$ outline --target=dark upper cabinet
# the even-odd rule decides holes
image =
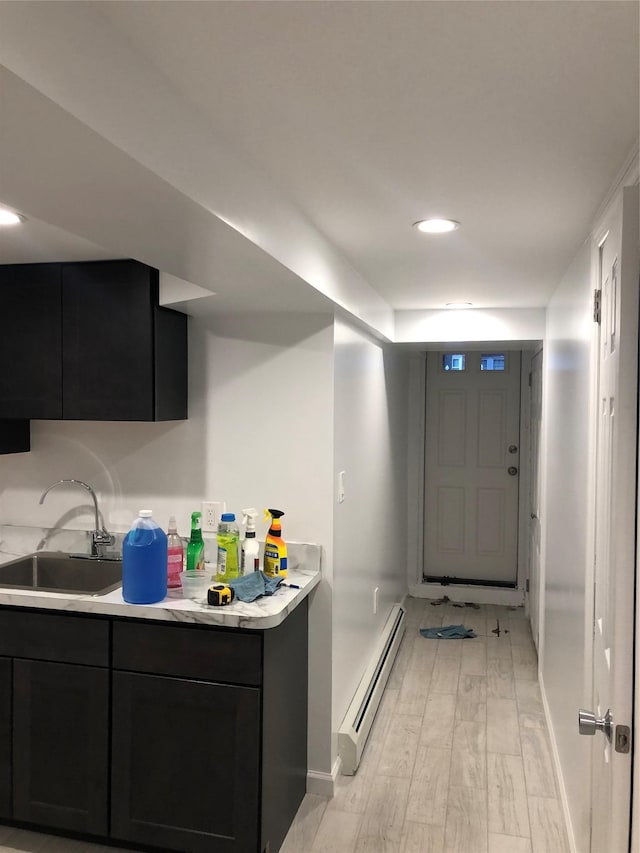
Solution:
[[[186,419],[187,413],[187,316],[159,306],[159,271],[133,260],[0,266],[0,302],[4,327],[0,343],[0,418],[149,421]]]
[[[5,454],[23,452],[28,452],[30,449],[30,420],[24,420],[0,419],[0,455]]]
[[[60,357],[62,342],[62,324],[61,309],[62,289],[60,264],[29,264],[25,265],[0,265],[0,299],[2,323],[0,338],[0,418],[58,419],[62,417],[62,366]]]
[[[12,727],[12,661],[8,658],[0,658],[0,818],[11,818],[12,814]]]

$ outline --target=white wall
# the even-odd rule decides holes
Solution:
[[[543,308],[511,309],[495,309],[483,309],[407,310],[394,312],[395,322],[394,340],[401,343],[422,342],[443,342],[516,341],[520,343],[542,339],[544,333],[545,313]]]
[[[589,597],[587,586],[588,498],[590,479],[590,441],[591,343],[593,334],[590,247],[586,242],[558,287],[547,309],[545,352],[543,372],[543,499],[541,520],[545,537],[543,548],[542,681],[549,711],[553,737],[558,750],[577,850],[588,850],[589,801],[589,739],[577,737],[577,712],[580,707],[588,707],[585,641],[586,608]]]
[[[407,455],[409,354],[379,343],[351,325],[337,319],[335,329],[334,380],[335,385],[334,532],[333,570],[333,688],[334,730],[338,729],[371,656],[372,649],[382,630],[392,604],[399,601],[407,590]],[[345,501],[337,504],[337,474],[345,470]],[[378,614],[373,614],[373,591],[379,587]]]
[[[333,317],[328,315],[260,316],[246,314],[229,320],[189,320],[189,420],[158,424],[47,421],[32,422],[32,453],[0,457],[0,524],[92,528],[94,519],[84,492],[70,487],[53,490],[41,507],[37,502],[42,491],[60,477],[83,479],[96,489],[108,528],[126,531],[140,507],[151,507],[158,522],[165,526],[171,513],[176,515],[181,534],[188,533],[190,513],[205,499],[225,499],[229,510],[239,512],[244,506],[275,506],[284,509],[283,530],[285,539],[320,543],[323,547],[323,570],[330,572],[332,543],[333,447]],[[329,769],[331,757],[331,624],[329,584],[325,579],[313,594],[310,613],[312,648],[310,659],[310,767]]]

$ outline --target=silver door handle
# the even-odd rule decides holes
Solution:
[[[603,731],[610,742],[612,740],[613,728],[613,718],[609,709],[603,718],[598,718],[591,712],[581,709],[578,716],[579,730],[580,735],[595,735],[597,730]]]

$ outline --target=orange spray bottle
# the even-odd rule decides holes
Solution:
[[[267,576],[287,578],[287,546],[282,537],[280,519],[285,513],[276,509],[265,509],[265,519],[271,516],[271,523],[267,536],[265,537],[264,558],[264,572]]]

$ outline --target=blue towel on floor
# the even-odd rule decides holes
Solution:
[[[424,638],[441,639],[451,639],[474,638],[477,636],[473,630],[461,624],[459,625],[452,625],[434,628],[426,628],[420,629],[420,633]]]
[[[244,602],[251,602],[260,597],[272,595],[277,589],[284,577],[269,577],[261,571],[256,571],[229,581],[228,585],[233,588],[237,599]]]

